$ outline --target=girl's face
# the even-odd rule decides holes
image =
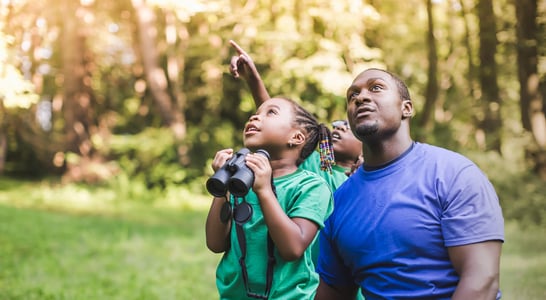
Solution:
[[[350,128],[348,121],[343,120],[339,120],[332,123],[332,142],[334,153],[336,159],[347,160],[356,160],[361,153],[362,149],[362,145],[361,141],[356,138]]]
[[[251,150],[264,149],[270,152],[275,152],[276,149],[281,150],[286,148],[293,133],[297,130],[294,126],[294,111],[292,103],[284,99],[277,98],[273,98],[264,102],[258,109],[255,114],[250,117],[244,129],[244,145]]]

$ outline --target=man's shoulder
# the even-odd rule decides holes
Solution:
[[[448,149],[432,145],[424,144],[419,144],[421,158],[419,160],[419,165],[428,172],[432,170],[438,174],[438,176],[444,175],[457,176],[460,174],[465,173],[469,176],[484,175],[483,171],[474,161],[462,154]]]
[[[468,158],[462,154],[453,150],[438,146],[429,144],[416,142],[415,145],[417,149],[420,154],[427,158],[442,161],[448,163],[453,163],[458,164],[462,162],[472,163],[472,161]]]

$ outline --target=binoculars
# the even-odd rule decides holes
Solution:
[[[246,165],[245,160],[245,156],[252,151],[246,148],[243,148],[238,151],[219,169],[207,180],[206,185],[208,192],[214,196],[219,197],[225,196],[227,191],[228,191],[235,196],[240,197],[245,196],[254,183],[254,173]],[[255,152],[263,155],[269,159],[270,157],[267,151],[260,149]]]

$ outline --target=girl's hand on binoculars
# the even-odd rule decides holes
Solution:
[[[219,169],[232,157],[234,152],[233,149],[224,149],[219,151],[218,151],[215,156],[212,163],[212,168],[215,173],[218,169]]]
[[[271,181],[272,171],[270,163],[267,157],[261,154],[253,153],[247,155],[245,159],[246,161],[246,165],[253,171],[255,179],[254,178],[253,190],[256,192],[263,188],[271,188]]]

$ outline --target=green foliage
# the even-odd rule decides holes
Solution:
[[[432,128],[418,128],[424,92],[429,79],[427,73],[428,61],[426,47],[427,14],[424,0],[395,1],[262,0],[258,1],[197,0],[193,1],[150,1],[156,22],[153,26],[157,37],[155,46],[160,65],[170,81],[165,82],[165,92],[178,102],[185,117],[186,137],[181,144],[175,143],[168,129],[156,129],[165,123],[149,90],[150,84],[138,48],[138,30],[131,1],[98,1],[78,4],[82,14],[81,37],[85,39],[85,84],[95,97],[88,112],[95,124],[88,124],[102,134],[91,133],[94,145],[106,163],[115,163],[122,172],[107,183],[124,197],[150,202],[182,184],[202,193],[204,179],[211,173],[210,162],[216,151],[223,148],[239,148],[242,144],[241,128],[255,108],[245,83],[228,74],[228,64],[234,51],[227,42],[233,38],[251,55],[271,95],[285,95],[300,102],[324,123],[345,117],[345,90],[355,75],[368,67],[384,67],[399,74],[409,86],[416,112],[412,133],[427,142],[456,150],[477,151],[476,122],[483,114],[477,70],[472,70],[468,63],[478,64],[478,22],[473,7],[474,1],[433,1],[434,35],[438,49],[438,79],[440,89]],[[1,94],[24,96],[16,101],[19,107],[26,107],[35,100],[29,77],[36,83],[39,96],[53,103],[51,137],[66,133],[63,105],[65,50],[63,36],[65,7],[53,1],[31,2],[24,0],[0,7],[3,18],[0,24],[0,55],[5,63],[0,76],[5,87]],[[522,135],[519,112],[514,7],[505,0],[495,1],[495,12],[498,22],[498,79],[502,99],[503,143],[511,150],[502,154],[518,171],[498,172],[497,165],[504,165],[503,159],[484,156],[485,171],[490,174],[498,189],[502,190],[505,210],[508,217],[536,221],[543,220],[544,192],[534,175],[526,171],[522,146],[528,144],[527,139],[516,146],[511,142]],[[53,175],[52,171],[38,162],[52,162],[52,154],[44,147],[34,147],[30,133],[22,140],[21,124],[35,123],[35,104],[24,111],[0,111],[0,134],[5,133],[8,139],[6,172],[11,175]],[[541,2],[537,21],[541,21],[545,7]],[[102,131],[112,131],[113,139],[105,139]],[[540,51],[539,64],[544,62],[544,51]],[[15,113],[21,123],[13,122]]]
[[[150,127],[137,134],[129,135],[114,135],[108,144],[107,148],[103,149],[108,157],[117,162],[122,172],[111,183],[117,186],[124,191],[130,191],[129,187],[135,188],[136,183],[142,184],[140,190],[160,188],[158,189],[162,189],[169,185],[182,183],[188,176],[188,170],[180,167],[178,160],[177,149],[172,132],[166,128],[152,128]]]
[[[38,154],[28,142],[17,135],[16,128],[12,126],[8,126],[5,130],[8,142],[7,148],[6,159],[5,172],[17,177],[36,178],[56,174],[48,169],[37,157]]]
[[[505,219],[519,221],[522,226],[538,225],[546,223],[546,200],[544,196],[546,193],[546,187],[543,182],[520,162],[502,157],[497,152],[489,152],[485,153],[475,152],[467,152],[466,154],[484,171],[494,185],[499,197]]]
[[[0,103],[0,107],[2,106],[6,108],[25,108],[27,109],[38,102],[39,96],[35,92],[35,87],[29,80],[25,79],[21,72],[14,63],[15,59],[15,50],[13,49],[14,36],[3,33],[4,27],[3,22],[0,22]],[[0,13],[4,13],[3,4],[0,8]],[[2,120],[0,114],[0,123]]]

